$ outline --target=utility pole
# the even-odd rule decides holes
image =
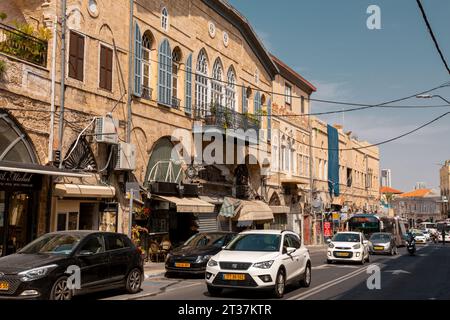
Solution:
[[[61,77],[60,98],[60,102],[59,137],[59,144],[58,148],[60,159],[59,167],[62,168],[63,164],[62,153],[63,141],[64,119],[65,90],[65,70],[66,58],[65,60],[66,52],[66,8],[66,4],[67,6],[66,0],[62,0],[61,17],[61,67],[60,65],[61,71]]]
[[[310,133],[309,138],[309,153],[310,157],[309,162],[309,173],[310,191],[309,196],[311,221],[315,221],[315,213],[313,209],[313,193],[314,187],[313,166],[313,129],[311,116],[308,116],[309,128]],[[309,111],[310,115],[312,113],[312,109],[311,102],[308,98],[308,103]],[[304,214],[302,214],[302,222],[304,219]],[[316,240],[316,236],[314,242],[315,245]],[[314,228],[316,228],[315,223],[314,224]],[[312,233],[315,235],[315,232]],[[303,242],[303,238],[302,236],[302,240]]]
[[[55,91],[56,83],[56,54],[57,40],[57,36],[58,18],[56,10],[53,25],[53,30],[52,53],[52,60],[51,83],[51,102],[50,125],[49,137],[48,152],[48,161],[53,163],[54,159],[53,154],[54,132],[55,105],[55,101],[56,89]]]

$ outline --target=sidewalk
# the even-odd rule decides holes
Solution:
[[[144,265],[145,280],[146,279],[160,277],[164,276],[165,272],[165,263],[146,262]]]
[[[327,247],[327,245],[306,245],[307,249],[311,252],[309,253],[321,252],[326,251]]]

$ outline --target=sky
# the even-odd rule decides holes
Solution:
[[[319,89],[311,98],[369,104],[378,104],[422,92],[450,81],[450,77],[435,48],[415,0],[341,0],[229,0],[250,22],[267,49],[289,65]],[[425,182],[429,188],[439,188],[439,171],[441,164],[450,158],[450,114],[420,131],[397,141],[380,146],[380,167],[392,170],[392,186],[403,191],[412,190],[417,182]],[[331,124],[344,124],[344,130],[353,132],[361,140],[377,143],[403,134],[449,111],[448,107],[441,108],[397,109],[374,109],[319,117]],[[446,59],[450,64],[450,0],[422,0],[428,18]],[[366,22],[370,15],[366,12],[370,5],[378,5],[381,11],[381,30],[368,30]],[[404,106],[443,106],[445,102],[437,98],[424,100],[415,98],[396,104]],[[314,102],[312,106],[314,112],[346,109],[350,106],[332,105]],[[450,100],[450,86],[433,92]]]

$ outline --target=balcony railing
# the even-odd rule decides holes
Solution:
[[[152,99],[152,95],[153,89],[146,86],[143,86],[142,91],[142,98],[147,100],[151,100]]]
[[[242,114],[234,110],[228,108],[224,106],[211,106],[205,107],[196,105],[195,110],[195,118],[199,120],[204,119],[206,126],[212,126],[219,127],[223,129],[235,129],[233,130],[242,129],[245,131],[251,129],[257,131],[261,128],[260,124],[260,120],[257,115],[247,114]]]
[[[0,23],[0,52],[13,56],[31,63],[46,67],[48,44],[47,42],[22,32],[12,27]]]
[[[179,109],[181,104],[181,100],[175,97],[172,97],[172,107],[178,109]]]

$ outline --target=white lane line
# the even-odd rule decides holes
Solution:
[[[163,291],[160,290],[152,292],[139,295],[137,295],[125,298],[119,300],[135,300],[151,296],[156,295],[159,293],[162,294],[164,294],[183,289],[200,285],[201,285],[205,284],[203,282],[201,283],[196,283],[189,285],[184,285],[180,288],[181,287],[170,289]]]
[[[339,278],[330,281],[316,287],[308,291],[289,298],[288,300],[296,300],[305,299],[311,296],[319,293],[333,286],[352,278],[357,276],[367,271],[368,266],[367,266],[352,272]]]

